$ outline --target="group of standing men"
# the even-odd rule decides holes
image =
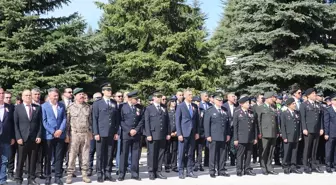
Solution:
[[[102,94],[96,94],[97,99],[92,106],[85,102],[86,96],[82,88],[65,89],[63,101],[59,102],[59,91],[54,88],[49,89],[45,103],[40,104],[39,99],[34,98],[37,90],[23,90],[22,95],[23,103],[13,106],[5,103],[5,91],[0,88],[0,185],[6,184],[7,176],[7,164],[15,145],[17,146],[17,161],[15,179],[17,185],[22,185],[24,164],[28,170],[28,184],[33,185],[39,184],[35,180],[37,171],[41,171],[39,177],[45,175],[45,184],[50,185],[52,165],[55,171],[55,183],[62,185],[63,161],[67,157],[67,174],[66,183],[70,184],[74,175],[76,157],[80,156],[82,176],[84,182],[91,183],[93,158],[92,149],[94,145],[97,157],[96,166],[98,182],[111,181],[117,181],[112,176],[112,170],[114,154],[117,150],[118,176],[118,181],[123,181],[128,168],[131,173],[131,178],[135,180],[142,180],[139,176],[139,163],[141,151],[142,138],[146,141],[148,151],[147,156],[149,179],[168,179],[162,173],[163,164],[167,173],[171,170],[178,172],[179,179],[192,178],[198,178],[194,171],[203,170],[202,163],[203,156],[202,152],[205,148],[204,164],[208,162],[210,177],[222,176],[229,177],[225,169],[228,152],[231,159],[231,164],[236,164],[238,176],[248,175],[255,176],[250,164],[252,155],[257,148],[263,175],[278,174],[273,168],[272,163],[277,138],[281,138],[284,146],[283,165],[285,174],[294,173],[302,173],[297,167],[297,155],[300,140],[304,141],[303,160],[304,172],[309,174],[313,172],[322,173],[316,159],[317,150],[320,136],[325,134],[327,172],[331,172],[333,166],[336,131],[336,94],[331,96],[331,105],[327,108],[323,108],[316,100],[316,91],[311,88],[305,91],[307,101],[301,102],[301,89],[297,88],[292,90],[293,97],[286,100],[284,107],[280,112],[275,106],[277,94],[270,92],[266,92],[262,100],[251,106],[251,99],[247,96],[241,96],[236,105],[236,97],[232,92],[227,95],[227,102],[223,105],[224,97],[220,92],[210,96],[206,92],[202,92],[200,97],[195,97],[190,89],[180,91],[166,102],[167,97],[157,91],[150,99],[150,104],[145,108],[140,104],[136,91],[126,93],[127,101],[123,102],[119,101],[117,95],[113,100],[111,84],[105,82],[102,86]],[[73,103],[66,94],[74,94]]]

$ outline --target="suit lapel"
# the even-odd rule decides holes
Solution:
[[[7,118],[8,114],[7,109],[9,112],[9,108],[6,104],[4,107],[4,113],[2,122],[6,122],[5,121]]]

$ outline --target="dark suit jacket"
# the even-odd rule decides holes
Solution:
[[[232,120],[233,122],[233,115],[231,113],[230,107],[228,102],[225,103],[221,106],[225,108],[224,109],[227,113],[229,117],[230,124],[232,124],[231,127],[233,124]],[[234,113],[237,106],[235,104],[233,107],[233,113]]]
[[[152,136],[152,140],[161,140],[165,139],[167,135],[170,135],[171,131],[169,122],[169,118],[167,110],[161,106],[161,110],[160,112],[154,104],[153,105],[149,105],[146,109],[145,114],[145,128],[147,136]]]
[[[192,118],[189,112],[187,104],[184,102],[177,106],[175,117],[176,122],[177,136],[189,137],[192,134],[198,134],[199,132],[199,119],[198,108],[196,104],[191,104],[193,111]]]
[[[14,122],[13,116],[14,112],[14,106],[8,104],[4,104],[4,108],[5,108],[3,120],[2,123],[0,120],[0,143],[5,143],[9,144],[11,140],[11,139],[15,139]]]
[[[168,110],[169,121],[171,130],[171,132],[176,132],[176,127],[175,114],[175,110]]]
[[[319,133],[322,128],[323,128],[322,123],[323,125],[322,116],[322,108],[317,102],[315,107],[308,101],[305,102],[303,102],[300,106],[300,112],[301,118],[302,130],[308,130],[308,133]]]
[[[245,112],[240,108],[234,111],[233,118],[233,129],[234,127],[233,137],[234,141],[238,141],[240,143],[253,143],[253,141],[257,139],[257,133],[258,135],[257,126],[257,116],[256,118],[252,111],[247,111],[247,113],[243,113]]]
[[[282,138],[288,140],[288,142],[299,142],[299,138],[301,138],[301,131],[300,114],[296,111],[294,111],[294,115],[291,114],[289,110],[288,110],[281,112],[281,128]]]
[[[271,107],[272,106],[269,107],[265,104],[261,105],[259,105],[256,109],[258,120],[259,133],[261,133],[263,138],[276,138],[279,133],[278,120],[277,115],[278,117],[276,110]]]
[[[213,141],[226,141],[226,137],[230,135],[230,127],[229,118],[227,114],[224,110],[220,109],[224,112],[222,113],[221,113],[217,110],[215,106],[213,106],[207,110],[204,116],[204,125],[205,137],[211,137]]]
[[[128,103],[126,103],[122,105],[120,110],[121,116],[121,121],[122,139],[125,140],[130,140],[135,139],[140,140],[142,133],[142,129],[144,122],[144,114],[143,110],[138,107],[140,106],[135,105],[135,113],[132,109]],[[135,136],[130,136],[130,132],[133,128],[134,129],[138,132],[137,133]]]
[[[100,135],[100,137],[113,137],[118,131],[120,123],[120,114],[117,108],[117,106],[116,102],[111,100],[111,106],[108,106],[105,100],[101,99],[93,103],[93,109],[92,113],[93,121],[93,135]]]
[[[199,134],[201,138],[204,138],[205,137],[204,132],[204,115],[207,109],[211,108],[213,105],[211,103],[207,102],[204,103],[208,106],[206,108],[203,103],[204,102],[200,102],[199,108],[200,116],[199,114],[200,119],[199,124]]]
[[[336,136],[336,113],[331,105],[330,107],[326,108],[324,112],[324,123],[325,135],[327,135],[332,138],[335,138]]]
[[[35,142],[36,138],[41,138],[42,136],[42,116],[41,107],[37,105],[33,104],[32,105],[32,118],[30,121],[27,114],[26,109],[24,104],[21,104],[16,106],[14,113],[14,117],[15,133],[16,140],[22,139],[25,142],[29,139]]]

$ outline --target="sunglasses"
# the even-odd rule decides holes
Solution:
[[[124,96],[115,96],[121,98]]]
[[[167,99],[163,99],[161,100],[165,100]]]
[[[68,91],[67,93],[74,93],[72,91]]]

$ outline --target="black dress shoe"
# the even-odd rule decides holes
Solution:
[[[182,174],[180,174],[179,177],[179,179],[185,179],[185,176]]]
[[[268,173],[274,175],[278,175],[280,173],[273,171],[268,171]]]
[[[72,176],[74,178],[78,177],[73,173]]]
[[[216,178],[216,175],[214,174],[210,174],[211,179],[212,178]]]
[[[279,162],[275,162],[276,167],[277,166],[281,166],[281,163]]]
[[[104,180],[102,176],[98,176],[97,181],[97,182],[102,183],[104,182]]]
[[[173,168],[172,171],[177,172],[175,173],[179,172],[177,168]]]
[[[193,173],[189,173],[188,175],[187,173],[187,177],[194,178],[198,178],[198,176]]]
[[[156,176],[156,178],[162,179],[166,179],[168,178],[160,173],[157,173]]]
[[[87,176],[90,176],[88,177],[92,176],[92,170],[89,170],[87,174]]]
[[[298,174],[302,174],[302,172],[300,170],[296,169],[292,169],[291,172],[294,173]]]
[[[42,174],[40,175],[38,175],[37,178],[42,179],[46,179],[46,177]]]
[[[121,181],[125,180],[124,179],[124,177],[120,177],[116,180]]]
[[[131,179],[139,181],[141,181],[141,179],[138,175],[137,177],[131,177]]]
[[[261,173],[264,175],[268,175],[268,172],[264,171]]]
[[[170,173],[170,169],[169,168],[165,168],[165,172],[168,173]]]
[[[229,177],[230,177],[230,175],[224,172],[219,174],[218,175],[218,176]]]
[[[325,173],[323,171],[318,168],[314,169],[313,168],[312,172],[318,173],[322,173],[320,174]]]
[[[57,178],[56,180],[55,178],[55,184],[62,185],[64,185],[63,181],[61,179]]]
[[[205,170],[203,169],[205,168],[201,167],[198,169],[203,172]]]
[[[329,173],[333,173],[331,169],[332,168],[326,168],[326,172]]]
[[[312,171],[309,169],[304,169],[304,173],[308,174],[312,174]]]
[[[256,176],[256,172],[255,174],[252,170],[248,170],[247,172],[246,170],[244,174],[250,176]]]
[[[45,185],[51,185],[51,179],[50,178],[46,178],[45,183]]]
[[[285,169],[284,172],[284,174],[290,174],[290,170],[289,169]]]
[[[111,175],[112,174],[106,174],[104,178],[105,182],[106,181],[116,182],[116,178],[115,180]]]
[[[198,167],[195,167],[193,171],[196,172],[199,170]]]
[[[28,183],[28,185],[41,185],[38,183],[34,180],[29,180]]]
[[[237,173],[238,178],[239,177],[242,177],[243,176],[241,172],[239,173]]]

